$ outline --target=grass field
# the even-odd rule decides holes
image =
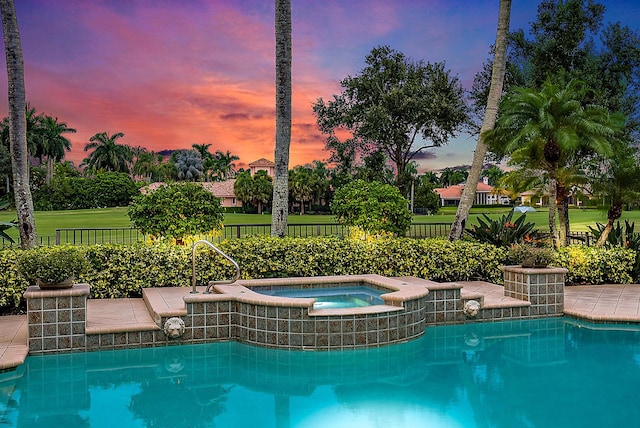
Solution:
[[[56,229],[69,228],[126,228],[131,226],[127,213],[127,208],[108,208],[104,209],[59,211],[40,211],[35,213],[38,236],[55,236]],[[606,223],[606,211],[587,209],[575,209],[570,211],[570,217],[572,231],[588,231],[588,226],[595,226],[596,222]],[[271,215],[245,214],[225,214],[224,225],[241,224],[271,224]],[[414,223],[451,223],[455,215],[455,207],[445,207],[436,215],[414,217]],[[324,224],[336,223],[334,217],[330,215],[289,215],[289,224],[319,223]],[[476,218],[485,212],[492,218],[510,211],[509,207],[472,209],[468,224],[474,224]],[[527,220],[535,223],[538,228],[546,230],[548,211],[540,208],[536,213],[527,213]],[[640,224],[640,210],[623,212],[622,220],[635,221]],[[0,214],[0,221],[5,222],[15,220],[16,216],[15,212],[3,211]],[[17,231],[10,229],[9,235],[17,237]]]

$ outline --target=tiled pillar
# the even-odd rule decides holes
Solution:
[[[28,330],[28,344],[30,353],[60,352],[85,349],[86,338],[85,334],[86,304],[89,293],[89,284],[75,284],[72,288],[43,290],[36,286],[30,286],[24,294],[27,304]]]
[[[549,267],[547,268],[523,268],[519,266],[502,266],[504,277],[504,295],[510,297],[525,301],[531,302],[530,312],[531,316],[549,316],[562,315],[564,310],[564,290],[565,274],[569,271],[564,268]]]

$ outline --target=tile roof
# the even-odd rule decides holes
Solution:
[[[231,198],[235,197],[234,190],[235,179],[230,179],[220,182],[198,182],[195,184],[199,184],[219,198]],[[144,194],[149,191],[152,191],[166,184],[167,183],[161,182],[155,182],[157,183],[152,183],[147,186],[141,188],[140,191]]]

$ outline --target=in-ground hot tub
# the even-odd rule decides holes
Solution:
[[[365,285],[358,285],[346,286],[337,285],[333,287],[296,288],[288,286],[276,287],[251,287],[252,290],[262,294],[273,296],[297,298],[315,298],[313,309],[338,309],[360,307],[385,304],[380,296],[386,292],[384,291],[372,288]]]
[[[187,307],[185,339],[192,341],[207,341],[227,338],[262,346],[291,349],[336,349],[373,347],[402,342],[421,336],[425,332],[426,302],[429,291],[425,286],[408,283],[401,280],[374,275],[344,276],[240,280],[231,285],[214,285],[215,294],[191,294],[183,297]],[[272,291],[299,293],[330,291],[334,294],[354,287],[366,287],[379,293],[380,300],[366,306],[338,307],[324,307],[317,305],[318,297],[289,297],[261,294]]]

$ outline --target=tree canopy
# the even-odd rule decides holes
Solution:
[[[510,157],[509,164],[520,169],[541,170],[546,172],[548,180],[549,204],[549,228],[555,240],[556,234],[555,207],[561,208],[567,197],[567,190],[573,179],[571,171],[578,159],[594,155],[609,156],[613,153],[612,144],[620,134],[624,123],[624,116],[610,113],[605,107],[589,104],[585,105],[585,99],[589,93],[583,82],[573,80],[563,87],[547,81],[541,91],[524,88],[514,88],[501,102],[499,115],[495,129],[484,134],[486,143],[493,152]],[[568,231],[568,211],[564,209],[561,212],[560,225],[564,232],[560,234],[560,244],[566,243]]]
[[[404,54],[386,46],[380,46],[373,49],[366,59],[367,66],[356,76],[349,76],[341,81],[342,92],[326,102],[320,97],[313,106],[320,130],[328,136],[327,149],[338,152],[349,161],[357,153],[365,155],[375,152],[382,152],[396,166],[396,184],[402,188],[411,181],[405,172],[406,166],[417,154],[428,148],[444,145],[460,131],[467,118],[467,111],[463,97],[464,91],[457,77],[452,76],[443,63],[427,63],[408,59]],[[337,138],[341,130],[352,133],[352,138],[342,141]],[[351,149],[337,149],[338,144],[351,146]]]

